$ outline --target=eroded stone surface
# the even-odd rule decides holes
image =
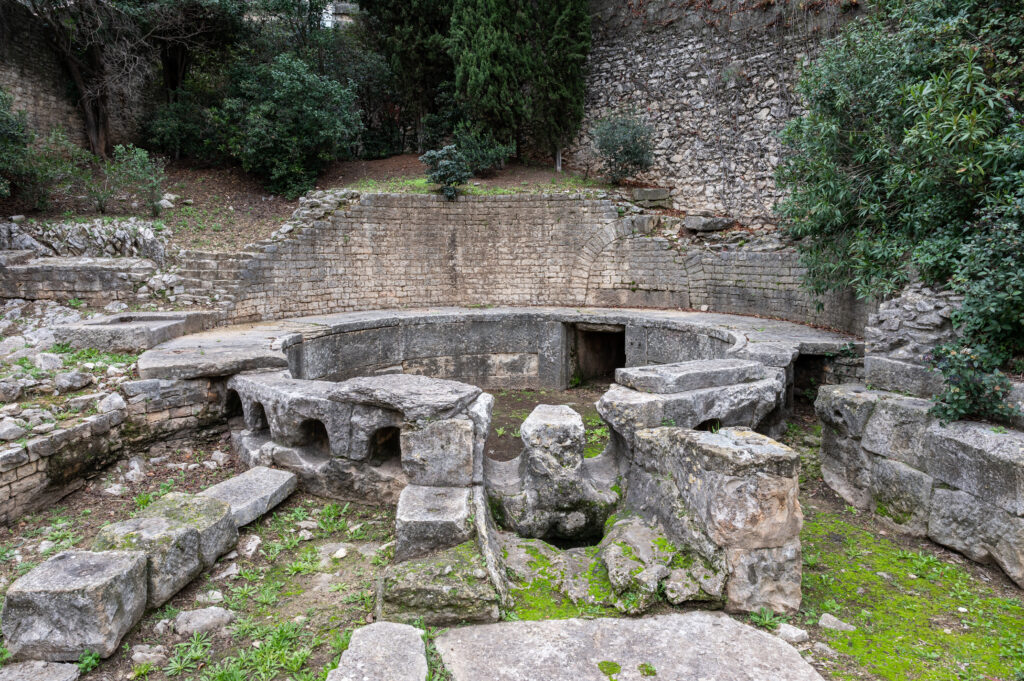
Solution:
[[[101,527],[93,546],[98,551],[116,550],[123,551],[143,551],[148,560],[148,607],[159,607],[199,574],[203,568],[200,552],[200,533],[193,527],[163,516],[137,518]]]
[[[66,551],[55,556],[14,582],[6,593],[2,619],[2,627],[6,645],[15,659],[36,659],[54,661],[77,661],[86,650],[93,651],[107,658],[116,651],[122,638],[141,617],[146,605],[147,582],[147,561],[145,553],[113,551],[99,553],[83,551]]]
[[[253,521],[284,500],[295,490],[297,483],[296,474],[265,467],[256,467],[239,475],[212,486],[199,494],[223,501],[230,505],[236,526],[240,527]]]
[[[0,671],[0,681],[77,681],[81,673],[77,664],[61,663],[42,661],[31,661],[5,665]]]
[[[395,681],[422,681],[426,678],[428,669],[422,630],[406,624],[391,622],[377,622],[353,631],[348,648],[342,655],[337,668],[328,673],[327,681],[364,681],[368,679]]]
[[[623,671],[621,679],[640,679],[639,666],[646,664],[654,668],[659,679],[700,679],[704,681],[763,681],[767,679],[784,679],[788,681],[823,681],[793,647],[775,637],[718,613],[698,611],[639,619],[575,619],[534,622],[511,622],[452,629],[438,637],[436,645],[454,681],[520,681],[524,679],[544,679],[548,681],[607,681],[608,677],[598,666],[602,661],[615,662]]]
[[[751,382],[765,378],[767,374],[766,369],[761,363],[748,360],[727,359],[701,360],[660,365],[616,369],[615,376],[616,383],[637,391],[661,394],[679,393],[696,390]]]
[[[230,505],[226,502],[212,497],[172,492],[162,497],[140,512],[139,517],[163,517],[197,529],[199,536],[199,548],[201,561],[204,569],[213,565],[219,557],[231,551],[237,543],[238,533]]]
[[[408,477],[410,484],[418,485],[454,487],[467,487],[472,483],[474,459],[474,426],[471,420],[464,417],[429,421],[421,425],[403,428],[401,434],[401,452],[402,466]]]

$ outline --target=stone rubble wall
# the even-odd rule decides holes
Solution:
[[[10,299],[67,301],[77,299],[91,307],[102,307],[114,301],[130,304],[141,302],[136,294],[157,271],[157,267],[152,261],[136,258],[53,257],[33,258],[27,253],[23,253],[26,257],[19,262],[8,264],[0,264],[0,298]]]
[[[442,305],[610,305],[708,309],[718,312],[763,315],[860,332],[872,307],[847,295],[826,296],[822,310],[800,286],[801,269],[795,251],[784,248],[772,251],[692,248],[655,233],[659,216],[621,216],[610,201],[577,198],[570,195],[465,197],[451,203],[432,195],[363,195],[347,190],[311,193],[274,238],[254,245],[229,261],[190,253],[190,270],[181,273],[190,287],[201,285],[222,287],[221,299],[233,304],[227,320],[238,323],[342,311]]]
[[[27,440],[23,443],[7,443],[0,453],[0,524],[9,524],[20,516],[51,504],[80,487],[87,478],[123,456],[125,449],[162,439],[181,435],[218,422],[223,413],[223,384],[206,379],[172,381],[152,379],[124,383],[119,387],[126,407],[84,417],[79,422]]]
[[[1017,584],[1024,588],[1024,432],[977,422],[960,421],[945,425],[929,414],[931,401],[855,385],[821,387],[815,407],[824,427],[821,454],[823,480],[852,506],[871,511],[878,520],[901,532],[930,539],[980,562],[995,563]]]
[[[124,219],[95,219],[89,222],[38,222],[31,220],[18,223],[0,223],[0,250],[19,251],[31,251],[38,257],[116,257],[147,258],[163,266],[166,259],[167,236],[156,229],[153,221],[132,217]]]
[[[717,0],[707,3],[681,3],[662,0],[628,3],[617,0],[593,0],[594,42],[589,61],[586,113],[581,134],[567,154],[567,163],[579,168],[596,168],[589,132],[598,120],[615,112],[634,111],[654,129],[655,166],[638,178],[642,181],[670,188],[674,207],[696,215],[728,215],[747,225],[759,226],[772,223],[771,207],[781,195],[772,178],[782,153],[777,136],[787,120],[802,113],[793,91],[802,61],[815,53],[821,40],[855,12],[840,12],[837,3],[769,3],[740,0]]]

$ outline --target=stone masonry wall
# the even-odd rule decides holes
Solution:
[[[188,275],[197,280],[221,280],[227,271],[233,279],[234,306],[228,320],[242,322],[353,310],[454,305],[587,305],[709,309],[718,312],[765,315],[794,321],[816,323],[860,333],[871,307],[846,296],[827,297],[821,310],[799,285],[801,270],[794,250],[763,252],[694,250],[669,238],[652,235],[658,216],[620,216],[611,202],[557,196],[464,197],[453,203],[431,195],[365,195],[342,191],[317,193],[308,197],[277,239],[262,244],[256,253],[227,267],[214,259]],[[193,268],[205,261],[195,258]]]
[[[798,77],[800,64],[851,12],[841,12],[838,2],[811,3],[716,0],[701,3],[666,0],[592,0],[594,42],[589,62],[586,116],[581,135],[566,158],[573,167],[593,167],[589,131],[600,118],[616,112],[634,110],[655,129],[655,166],[639,179],[671,189],[674,206],[691,214],[728,215],[753,226],[771,221],[771,207],[780,196],[772,178],[781,155],[777,135],[787,119],[800,113],[792,89]]]

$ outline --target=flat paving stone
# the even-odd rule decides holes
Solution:
[[[608,681],[607,670],[621,669],[613,677],[619,681],[641,681],[653,668],[657,679],[715,681],[823,681],[822,677],[803,659],[795,648],[771,635],[719,613],[700,611],[638,619],[579,619],[509,622],[452,629],[436,638],[436,646],[454,681],[523,681],[537,679],[548,681]],[[649,671],[644,677],[641,666]]]
[[[230,505],[235,524],[240,527],[253,521],[283,501],[297,488],[297,477],[295,473],[259,466],[202,491],[200,495],[224,501]]]
[[[77,681],[81,673],[77,664],[40,661],[31,661],[21,663],[5,665],[0,671],[0,681]]]
[[[410,625],[391,622],[377,622],[353,631],[348,649],[342,655],[338,667],[328,674],[327,681],[422,681],[426,678],[428,670],[422,631]]]

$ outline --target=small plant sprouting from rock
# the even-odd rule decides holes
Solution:
[[[641,664],[637,667],[639,672],[642,677],[653,677],[657,676],[657,672],[655,667],[651,664],[646,662]]]
[[[98,653],[90,650],[86,650],[80,655],[77,665],[79,669],[82,673],[88,673],[97,667],[100,662],[100,657]]]
[[[612,681],[616,679],[615,675],[621,672],[621,665],[613,661],[601,661],[597,665],[602,674]]]
[[[767,607],[761,607],[758,611],[751,613],[749,617],[752,624],[770,631],[777,629],[779,625],[787,621],[787,618],[783,615],[779,615],[775,613]]]

